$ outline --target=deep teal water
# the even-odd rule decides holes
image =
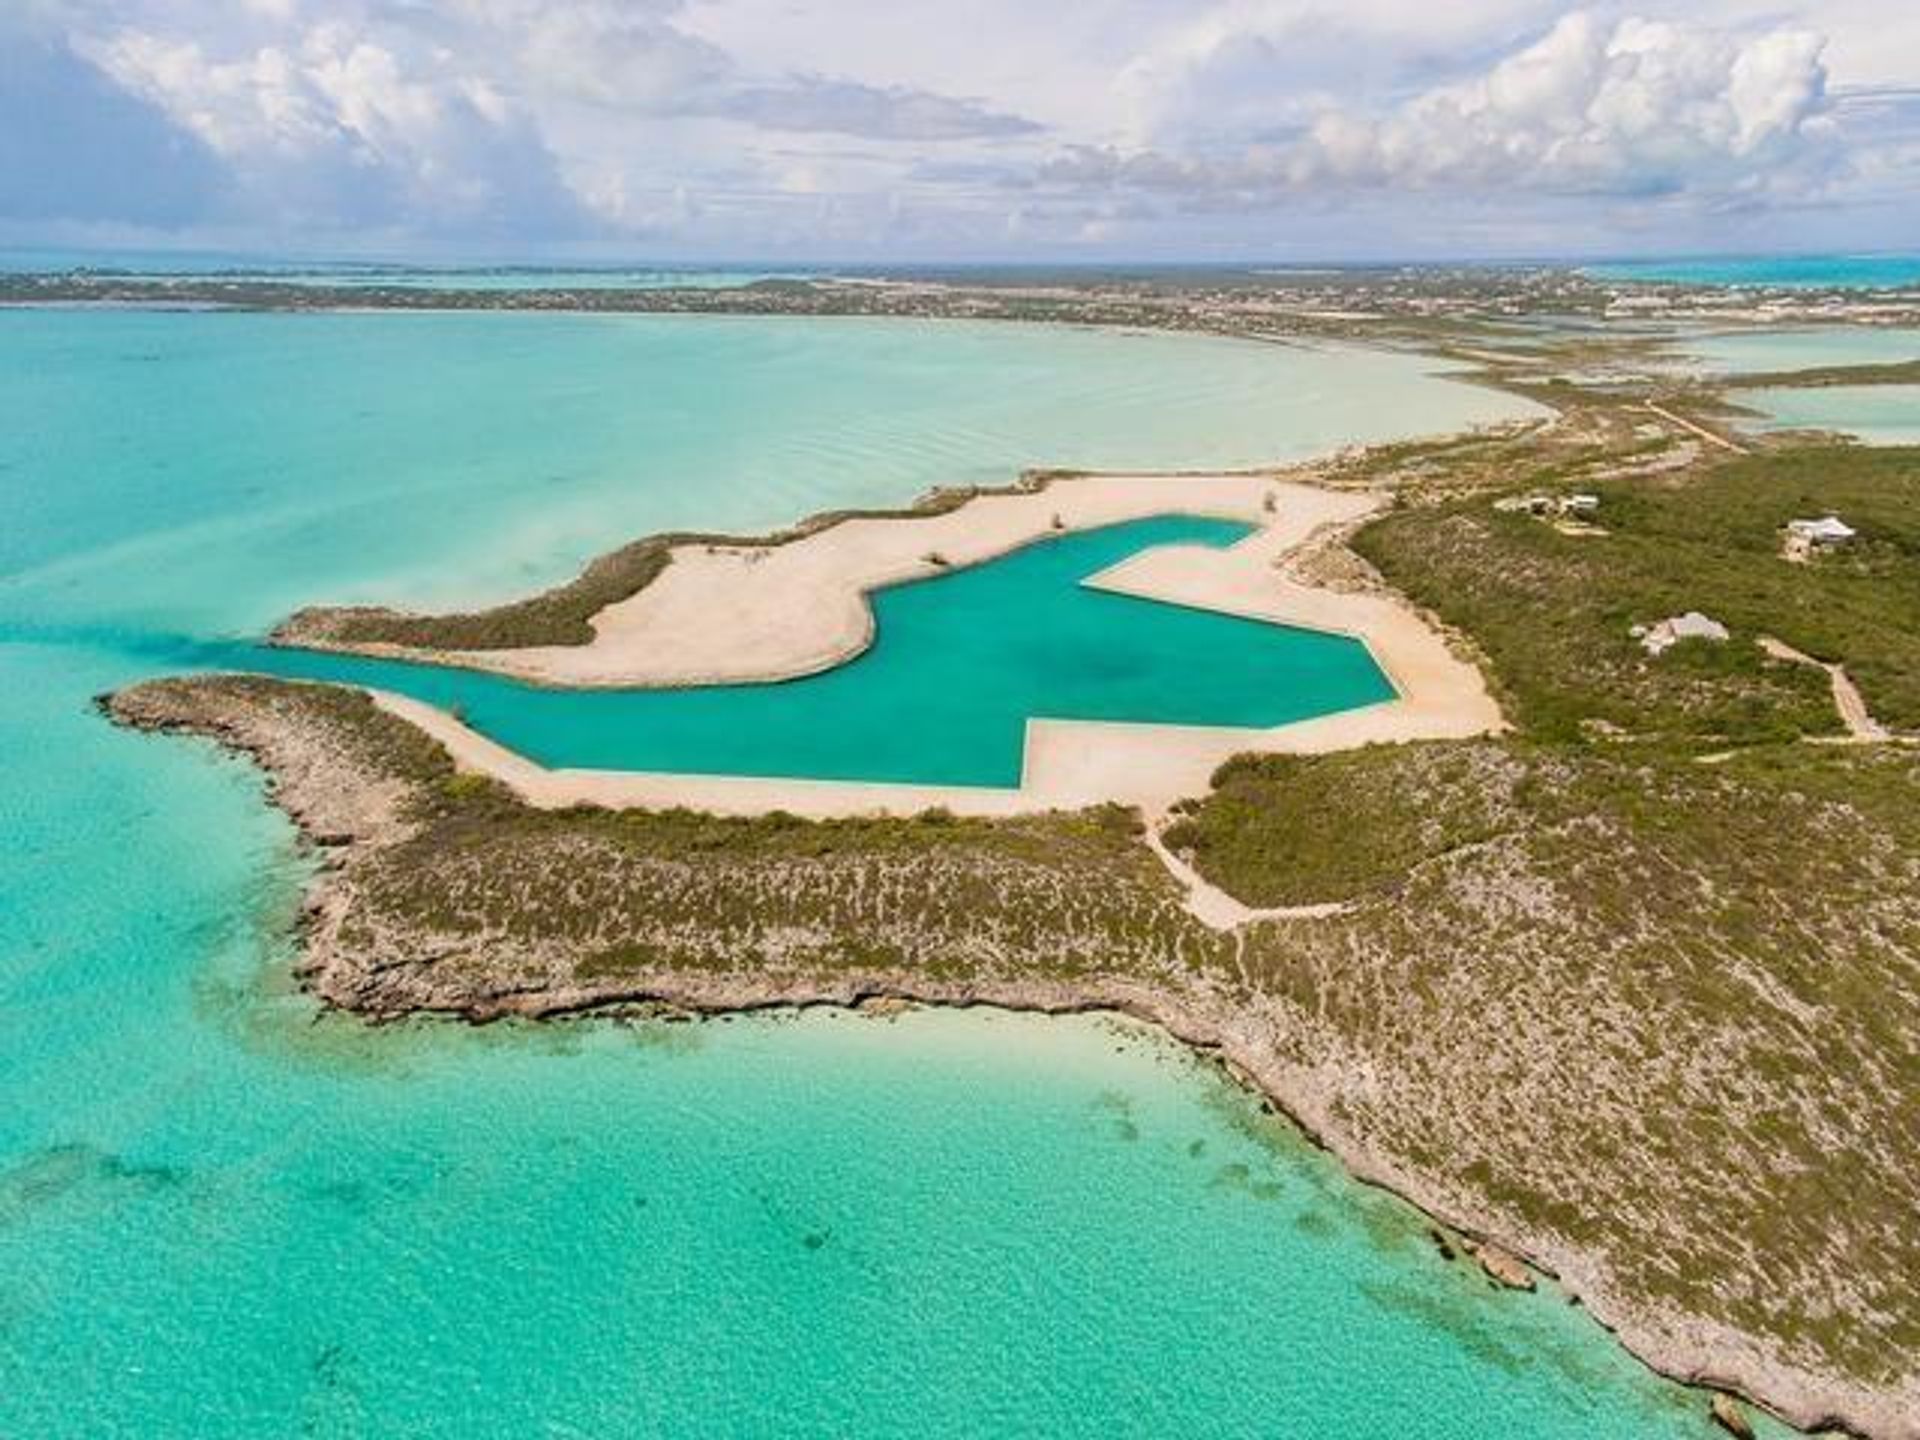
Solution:
[[[1358,640],[1103,592],[1079,583],[1141,550],[1169,544],[1228,545],[1251,529],[1230,521],[1176,516],[1137,521],[1042,541],[976,568],[881,590],[873,598],[877,634],[871,647],[847,664],[790,682],[659,690],[554,690],[454,669],[251,647],[211,647],[182,653],[188,662],[379,686],[458,711],[480,732],[549,766],[996,786],[1018,786],[1028,718],[1266,727],[1393,698],[1392,687]]]
[[[962,1436],[1675,1437],[1708,1434],[1698,1398],[1651,1378],[1561,1298],[1505,1296],[1434,1256],[1416,1215],[1361,1186],[1178,1050],[1095,1021],[925,1014],[887,1023],[824,1015],[687,1026],[365,1027],[316,1013],[288,984],[286,936],[307,865],[249,769],[203,746],[117,732],[92,713],[92,694],[168,668],[179,641],[241,641],[293,604],[351,593],[425,601],[475,583],[539,583],[589,550],[692,509],[712,524],[909,493],[970,451],[976,426],[1031,460],[1098,434],[1165,464],[1324,443],[1323,425],[1422,426],[1484,418],[1492,397],[1422,379],[1416,366],[1175,341],[926,327],[606,327],[495,316],[448,326],[383,318],[85,314],[0,315],[0,1122],[0,1437]],[[860,395],[895,396],[911,414],[861,430]],[[834,463],[747,464],[749,417],[775,452]],[[544,523],[566,496],[582,502],[577,528]]]

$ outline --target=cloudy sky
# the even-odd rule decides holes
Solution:
[[[0,0],[0,243],[277,249],[313,253],[770,259],[1314,259],[1908,248],[1920,243],[1920,5],[1910,0],[1699,0],[1571,7],[1528,0],[615,0]]]

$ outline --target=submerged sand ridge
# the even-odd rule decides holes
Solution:
[[[1357,523],[1386,503],[1379,493],[1335,490],[1263,473],[1071,476],[1017,492],[984,494],[943,512],[845,520],[776,545],[694,543],[676,546],[657,580],[593,616],[590,643],[485,651],[424,651],[374,644],[339,647],[370,654],[471,667],[556,686],[677,686],[796,678],[859,655],[875,637],[870,591],[988,560],[1053,534],[1178,513],[1236,520],[1258,528],[1229,549],[1173,544],[1142,552],[1082,583],[1144,599],[1353,636],[1365,643],[1397,693],[1392,701],[1267,729],[1032,719],[1027,727],[1021,785],[1008,788],[547,768],[492,741],[441,709],[397,695],[377,694],[378,702],[443,743],[463,769],[499,780],[535,806],[687,807],[732,815],[784,810],[807,817],[911,813],[939,806],[958,814],[997,816],[1118,801],[1154,812],[1204,790],[1216,766],[1246,751],[1310,753],[1381,741],[1469,737],[1502,729],[1502,718],[1479,673],[1402,600],[1383,591],[1335,591],[1308,584],[1282,567],[1315,537]]]

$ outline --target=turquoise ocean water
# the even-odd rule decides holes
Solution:
[[[1096,1021],[923,1014],[888,1023],[821,1015],[687,1026],[364,1026],[319,1014],[288,985],[286,932],[307,865],[249,769],[201,746],[115,732],[90,712],[90,695],[165,667],[168,643],[243,639],[296,603],[348,595],[428,601],[543,582],[622,534],[688,519],[747,527],[1038,458],[1213,463],[1497,415],[1501,398],[1422,379],[1413,362],[1156,339],[945,327],[605,324],[545,317],[268,317],[0,313],[0,1135],[0,1435],[43,1437],[802,1435],[1703,1436],[1700,1401],[1650,1377],[1562,1299],[1508,1296],[1435,1259],[1411,1211],[1362,1187],[1171,1046]]]
[[[1871,254],[1773,257],[1701,257],[1623,261],[1587,267],[1589,273],[1602,278],[1709,286],[1798,289],[1842,288],[1853,289],[1887,289],[1920,286],[1920,256]]]

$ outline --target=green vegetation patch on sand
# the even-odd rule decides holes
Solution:
[[[1719,382],[1722,387],[1732,390],[1765,389],[1787,386],[1799,388],[1817,388],[1877,384],[1908,384],[1920,382],[1920,360],[1878,364],[1826,366],[1800,370],[1748,372],[1725,377]]]
[[[670,562],[671,537],[647,537],[596,558],[577,578],[531,597],[478,611],[432,615],[408,613],[385,607],[313,607],[297,612],[279,627],[274,638],[284,644],[352,646],[383,645],[430,650],[494,650],[546,644],[586,644],[592,640],[591,617],[601,609],[633,596],[652,583]]]
[[[1248,904],[1261,907],[1306,906],[1392,893],[1414,866],[1486,837],[1525,818],[1511,792],[1519,782],[1518,768],[1462,746],[1426,746],[1424,803],[1410,806],[1408,795],[1393,786],[1395,747],[1375,747],[1321,756],[1249,755],[1234,758],[1216,772],[1209,796],[1182,802],[1162,838],[1172,848],[1191,857],[1206,876]],[[1503,770],[1509,783],[1500,787],[1487,783],[1492,769]],[[1351,826],[1355,844],[1338,839]]]

